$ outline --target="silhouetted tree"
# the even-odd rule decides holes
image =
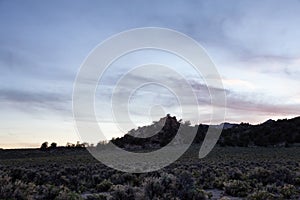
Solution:
[[[77,141],[76,146],[74,147],[79,148],[84,148],[86,146],[82,143],[81,145],[80,141]]]
[[[89,147],[89,143],[85,142],[81,144],[83,148],[84,147]]]
[[[56,148],[57,147],[57,143],[53,142],[54,143],[51,143],[50,147],[52,148]]]
[[[48,147],[48,142],[44,142],[44,144],[43,142],[40,148],[42,150],[46,150]]]

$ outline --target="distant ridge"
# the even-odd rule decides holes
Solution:
[[[212,128],[219,129],[223,126],[221,137],[219,138],[218,145],[223,146],[240,146],[244,147],[259,146],[270,146],[277,147],[282,146],[286,147],[294,145],[300,144],[300,116],[292,119],[281,119],[276,121],[271,119],[257,125],[252,125],[248,123],[232,124],[227,122],[219,125],[213,125]],[[204,124],[201,124],[192,126],[190,123],[177,120],[175,116],[168,115],[162,118],[158,121],[148,126],[140,127],[137,129],[133,129],[124,136],[120,138],[115,138],[110,141],[122,148],[127,149],[140,149],[159,148],[164,146],[170,142],[175,136],[180,125],[184,132],[184,133],[188,134],[192,131],[197,131],[197,134],[194,140],[194,143],[200,143],[203,141],[209,126]],[[185,143],[184,139],[173,142],[175,144]]]

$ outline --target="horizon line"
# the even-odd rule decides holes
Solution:
[[[281,118],[275,119],[269,118],[269,119],[259,123],[253,124],[252,124],[248,122],[239,122],[241,123],[231,122],[225,121],[219,124],[213,124],[209,125],[204,123],[195,124],[191,124],[191,126],[201,125],[216,126],[227,123],[232,124],[236,124],[238,125],[243,123],[253,125],[253,126],[262,124],[270,120],[276,121],[283,120],[289,120],[293,119],[298,118],[300,117],[300,115],[298,115],[293,117],[287,118]],[[18,144],[24,144],[24,145],[28,144],[28,146],[20,146],[10,147],[6,148],[2,146],[3,144],[0,144],[0,150],[8,150],[31,149],[39,149],[41,144],[43,143],[43,142],[39,144],[35,143],[15,143]],[[68,144],[66,143],[75,144],[79,141],[77,139],[77,141],[73,143],[73,142],[66,142],[64,143]],[[56,146],[59,147],[66,147],[65,145],[63,146]],[[173,116],[170,115],[172,117],[176,117],[175,115]],[[177,119],[177,121],[181,120],[182,119]],[[8,146],[11,144],[7,144],[3,146],[9,145]],[[110,139],[106,141],[110,141],[112,139]],[[49,142],[47,143],[51,143],[53,142]],[[86,142],[82,142],[80,143],[84,143]],[[165,117],[169,115],[167,114],[167,115]],[[124,133],[123,137],[125,135]],[[94,143],[89,143],[92,144]],[[152,122],[151,124],[153,124]],[[45,140],[44,142],[46,142]],[[56,143],[55,141],[54,143]]]

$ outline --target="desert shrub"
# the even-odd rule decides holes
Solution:
[[[157,198],[170,199],[175,196],[176,190],[176,178],[174,175],[166,173],[161,173],[160,177],[146,177],[142,184],[143,188],[143,199],[153,199]]]
[[[96,185],[102,182],[103,179],[100,175],[96,174],[97,175],[92,175],[92,177],[91,177],[93,185]]]
[[[50,178],[50,174],[47,172],[39,172],[38,174],[37,172],[33,180],[37,185],[40,185],[49,183]]]
[[[32,183],[27,184],[22,182],[23,181],[17,180],[14,184],[14,191],[12,195],[13,198],[16,199],[27,199],[32,198],[32,197],[36,192],[36,186]]]
[[[56,196],[55,200],[80,200],[83,198],[80,195],[74,192],[66,191],[61,191],[57,197]]]
[[[197,190],[196,190],[194,182],[194,180],[191,173],[185,170],[184,171],[180,173],[177,177],[176,186],[176,194],[178,198],[183,199],[197,199],[195,198],[199,195],[202,196],[202,193]]]
[[[274,171],[272,174],[273,178],[278,182],[285,183],[293,184],[295,181],[296,174],[289,169],[285,167],[281,166],[278,166]]]
[[[37,191],[36,190],[36,185],[33,183],[29,183],[27,184],[23,182],[20,180],[12,181],[12,179],[10,177],[6,176],[0,178],[0,184],[1,182],[0,189],[0,199],[21,199],[19,200],[26,199],[32,199],[34,195]]]
[[[227,172],[227,175],[229,179],[238,180],[242,180],[243,178],[243,174],[241,170],[239,168],[235,167],[234,168],[230,168]]]
[[[182,194],[184,195],[178,198],[180,199],[187,200],[206,200],[210,198],[211,198],[211,194],[210,193],[206,193],[204,190],[200,189],[191,189],[193,190],[189,190]]]
[[[197,179],[196,184],[200,186],[202,188],[206,189],[210,189],[214,188],[214,185],[216,180],[216,176],[215,172],[211,169],[210,168],[206,168],[202,170],[201,171]]]
[[[116,185],[114,186],[113,186],[111,195],[111,197],[112,195],[111,200],[120,200],[131,199],[135,199],[135,195],[134,197],[135,192],[133,188],[131,186],[125,185]]]
[[[280,191],[281,196],[286,199],[290,199],[297,195],[297,191],[295,186],[288,184],[287,184],[283,186]]]
[[[161,183],[159,179],[160,178],[152,177],[148,177],[150,178],[146,178],[144,182],[143,181],[144,195],[145,199],[149,199],[150,200],[155,198],[160,197],[164,194],[165,190],[164,186],[159,183]]]
[[[114,174],[110,177],[110,181],[115,185],[119,185],[123,184],[123,179],[122,181],[121,174],[120,173],[116,173]]]
[[[10,177],[6,176],[0,178],[0,199],[20,199],[18,200],[27,199],[56,199],[60,200],[61,199],[81,199],[80,195],[79,195],[65,187],[59,187],[52,185],[47,184],[43,185],[37,185],[31,182],[27,183],[23,182],[20,180],[13,181]]]
[[[221,177],[219,177],[215,179],[214,186],[212,187],[222,190],[224,187],[224,183],[227,179],[223,176]]]
[[[166,173],[162,173],[160,179],[159,177],[160,185],[164,187],[164,192],[171,191],[169,192],[173,192],[175,190],[176,184],[175,186],[176,182],[176,177],[174,175]]]
[[[221,197],[220,200],[232,200],[228,197],[224,196],[225,197]]]
[[[275,199],[275,195],[264,190],[259,190],[261,191],[256,191],[249,195],[248,195],[247,199],[250,200],[271,200]]]
[[[248,175],[250,179],[254,179],[258,181],[258,182],[262,182],[264,184],[271,183],[275,181],[274,176],[273,176],[271,171],[263,168],[264,167],[258,167],[254,168],[254,169],[250,171],[249,175]]]
[[[66,191],[68,190],[64,187],[59,187],[52,185],[47,184],[43,185],[37,186],[38,197],[42,199],[42,198],[45,199],[54,199],[59,196],[60,192],[62,191]]]
[[[122,183],[125,184],[127,184],[133,186],[137,185],[139,181],[136,176],[135,174],[129,173],[126,173],[122,174],[120,178]]]
[[[244,197],[248,195],[250,186],[247,182],[238,180],[230,180],[229,182],[225,182],[224,185],[225,189],[225,193],[229,195],[240,197]]]
[[[92,194],[94,195],[90,195],[85,198],[87,200],[107,200],[108,199],[107,195],[101,194]]]
[[[279,193],[279,188],[275,185],[277,184],[269,184],[265,186],[266,191],[270,193],[275,194]]]
[[[104,180],[99,184],[96,186],[97,191],[102,192],[106,192],[110,189],[113,184],[109,181],[105,179],[106,180]]]
[[[11,168],[9,175],[12,179],[14,181],[22,179],[24,173],[24,169],[22,168],[13,168],[12,170]]]
[[[0,196],[1,200],[3,197],[3,199],[8,198],[10,194],[12,194],[14,190],[13,185],[11,181],[11,177],[10,177],[6,175],[2,177],[0,177]]]
[[[300,186],[300,174],[298,174],[295,178],[295,185],[296,185]]]

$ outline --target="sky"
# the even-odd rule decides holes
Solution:
[[[133,28],[150,27],[159,27],[171,29],[184,33],[202,45],[214,63],[221,77],[226,92],[227,104],[225,121],[234,123],[247,122],[255,124],[263,122],[269,119],[290,118],[300,115],[300,49],[299,45],[300,25],[300,1],[296,0],[282,1],[278,0],[210,1],[113,1],[80,1],[62,0],[44,1],[30,0],[26,1],[10,0],[0,0],[0,144],[0,148],[39,147],[43,141],[54,142],[64,146],[67,142],[75,142],[80,139],[75,126],[72,111],[72,99],[73,85],[78,71],[84,60],[97,45],[113,35]],[[211,109],[208,104],[208,93],[202,78],[196,75],[188,64],[170,53],[145,50],[122,57],[112,64],[103,78],[102,89],[96,91],[95,111],[99,122],[108,138],[120,136],[133,127],[127,126],[120,131],[113,121],[109,102],[113,87],[124,73],[134,66],[151,62],[158,62],[170,66],[185,76],[194,89],[200,93],[198,99],[202,115],[201,122],[207,123]],[[130,117],[136,126],[148,124],[163,114],[169,113],[180,116],[180,106],[170,91],[157,85],[147,85],[133,95],[129,102]],[[130,80],[132,84],[147,77],[133,75]],[[168,78],[165,76],[156,76],[156,80]],[[195,118],[191,109],[191,122]],[[176,80],[170,80],[176,88]],[[184,89],[179,95],[186,96]],[[221,120],[210,123],[221,123]],[[190,105],[182,105],[188,109]],[[125,100],[119,99],[120,103]]]

